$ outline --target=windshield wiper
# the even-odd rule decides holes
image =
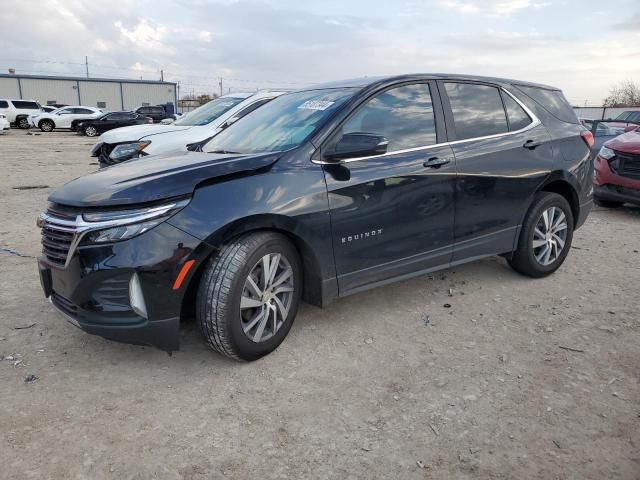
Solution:
[[[228,150],[214,150],[206,153],[226,154],[241,154],[241,152],[232,151]]]

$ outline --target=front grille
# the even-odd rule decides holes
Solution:
[[[622,176],[631,178],[636,179],[640,179],[640,154],[632,154],[620,152],[616,152],[616,156],[619,161],[619,166],[617,170],[617,173]]]
[[[41,219],[41,241],[43,248],[43,256],[51,265],[59,267],[64,267],[77,234],[75,225],[77,212],[60,206],[51,205],[46,213],[46,217]]]
[[[78,315],[78,307],[67,299],[59,295],[54,292],[51,296],[51,300],[54,305],[60,310],[67,315],[75,319]]]
[[[66,262],[70,248],[76,234],[70,232],[58,230],[49,224],[44,224],[41,230],[41,239],[43,247],[43,254],[50,263],[60,266],[64,266]]]

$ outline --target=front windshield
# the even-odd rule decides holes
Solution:
[[[174,125],[193,126],[198,126],[207,125],[226,112],[244,100],[244,98],[226,96],[224,97],[220,97],[205,104],[190,112],[174,122]]]
[[[282,95],[256,110],[214,137],[203,147],[203,151],[208,153],[223,152],[240,153],[244,154],[285,150],[298,146],[316,130],[330,114],[338,108],[358,90],[351,88],[329,89],[305,91]]]

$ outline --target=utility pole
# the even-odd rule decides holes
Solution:
[[[180,81],[178,80],[176,84],[176,114],[177,112],[178,106],[181,105],[180,102]],[[182,113],[181,111],[180,113]]]
[[[161,81],[162,82],[164,82],[164,76],[162,68],[160,71]]]
[[[219,82],[220,96],[224,95],[223,94],[223,78],[221,77],[219,77]]]
[[[86,77],[89,78],[89,71],[88,60],[88,56],[85,56],[85,61],[86,73]]]

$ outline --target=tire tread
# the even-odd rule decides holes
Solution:
[[[223,246],[217,254],[209,260],[199,286],[196,303],[196,314],[197,322],[208,344],[215,350],[221,354],[237,360],[243,360],[232,341],[230,327],[228,323],[231,296],[234,282],[237,278],[241,269],[245,266],[252,252],[269,240],[280,239],[281,235],[274,232],[261,232],[243,236],[230,243]]]

